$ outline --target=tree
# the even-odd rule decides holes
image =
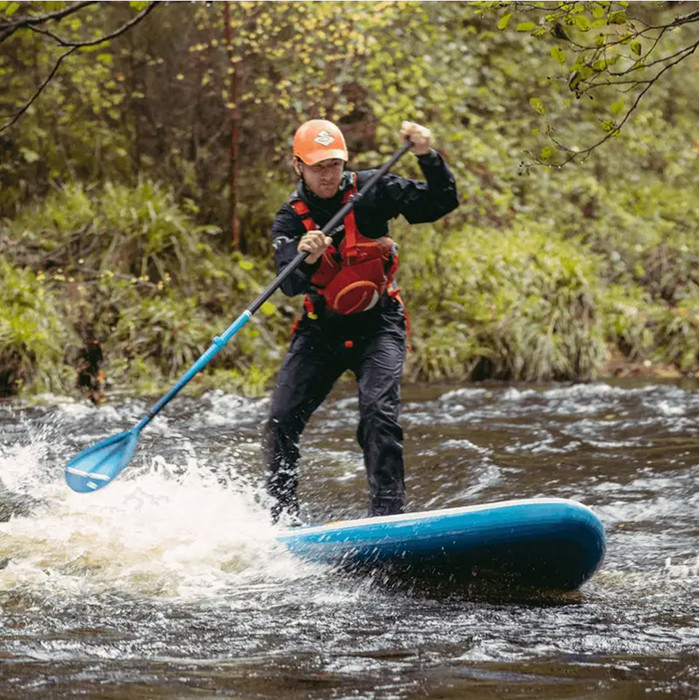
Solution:
[[[89,39],[61,36],[43,26],[50,22],[59,22],[96,3],[93,1],[77,2],[57,11],[40,14],[36,12],[36,7],[29,7],[28,13],[12,20],[19,6],[17,2],[0,2],[0,10],[5,10],[5,19],[0,22],[0,44],[22,30],[38,33],[46,37],[58,47],[65,50],[58,56],[53,67],[45,78],[35,89],[29,98],[9,115],[9,120],[0,126],[0,132],[10,128],[27,111],[55,76],[64,60],[79,50],[96,47],[124,34],[149,14],[158,3],[154,2],[131,2],[131,6],[139,7],[145,5],[136,15],[114,30]],[[71,23],[71,30],[81,28],[82,22],[78,20]]]
[[[560,137],[561,123],[548,118],[544,133],[550,141],[533,157],[536,162],[559,166],[585,157],[613,137],[617,136],[652,88],[667,77],[668,72],[694,55],[699,44],[692,26],[699,22],[699,9],[681,13],[684,2],[543,2],[485,3],[491,11],[495,7],[505,9],[497,24],[500,30],[512,30],[528,35],[539,42],[540,50],[547,52],[558,69],[554,80],[567,86],[568,91],[578,100],[596,100],[595,117],[599,131],[586,146],[572,145],[569,138]],[[547,107],[539,96],[532,96],[530,102],[532,108],[543,116],[547,114]]]

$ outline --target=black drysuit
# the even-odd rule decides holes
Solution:
[[[268,490],[274,501],[272,511],[275,520],[283,511],[295,517],[299,509],[296,491],[300,436],[310,416],[325,398],[340,375],[349,368],[355,375],[358,383],[360,420],[356,438],[363,450],[369,485],[369,515],[384,515],[402,512],[406,504],[402,447],[403,432],[398,422],[400,410],[400,383],[405,357],[406,340],[405,317],[401,304],[385,292],[375,307],[363,312],[344,316],[325,308],[324,300],[312,286],[311,277],[321,263],[303,264],[281,285],[286,295],[309,294],[314,306],[314,314],[304,311],[280,370],[271,403],[271,409],[263,440],[263,450],[268,470]],[[433,222],[454,209],[458,203],[454,178],[441,156],[433,151],[417,158],[425,178],[424,182],[386,174],[356,205],[354,211],[358,229],[363,236],[374,239],[388,235],[388,221],[401,214],[411,223]],[[307,232],[301,219],[288,202],[280,208],[272,225],[277,271],[281,272],[296,256],[298,241]],[[292,197],[304,200],[317,227],[321,229],[341,207],[343,194],[351,185],[351,173],[345,173],[339,192],[331,199],[320,199],[301,183]],[[360,189],[374,171],[359,171],[356,188]]]

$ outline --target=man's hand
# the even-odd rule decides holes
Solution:
[[[308,252],[309,254],[305,261],[306,263],[313,264],[320,258],[332,243],[332,239],[319,230],[312,230],[305,234],[300,240],[297,248],[298,252]]]
[[[423,155],[429,153],[431,146],[431,133],[428,128],[412,122],[404,121],[401,126],[401,135],[404,139],[409,138],[414,146],[409,150],[417,155]]]

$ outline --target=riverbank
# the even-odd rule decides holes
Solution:
[[[428,382],[494,379],[517,381],[585,381],[604,376],[696,376],[699,372],[699,273],[690,263],[699,256],[699,240],[684,233],[649,237],[647,230],[634,239],[632,226],[624,237],[603,238],[604,219],[584,237],[557,230],[523,214],[500,226],[470,224],[458,213],[437,224],[412,227],[397,221],[392,232],[402,250],[399,280],[410,319],[410,353],[405,379]],[[172,384],[274,278],[271,251],[257,258],[227,251],[217,228],[198,226],[188,204],[178,202],[171,190],[144,179],[135,187],[109,185],[97,191],[74,185],[59,190],[0,227],[0,397],[39,392],[79,393],[99,402],[112,388],[127,387],[140,394],[156,394]],[[302,302],[276,293],[192,384],[193,392],[211,386],[255,396],[267,392],[283,356]]]

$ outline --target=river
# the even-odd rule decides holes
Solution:
[[[98,408],[52,396],[32,404],[16,401],[0,402],[0,697],[5,698],[283,698],[287,699],[388,698],[699,698],[699,387],[696,382],[619,381],[574,385],[405,386],[403,415],[407,481],[412,511],[466,505],[524,497],[552,496],[576,499],[591,507],[604,523],[609,543],[604,565],[573,600],[565,603],[487,601],[386,589],[372,581],[298,561],[276,544],[260,487],[259,431],[269,403],[213,391],[200,398],[179,397],[143,432],[133,463],[108,488],[86,495],[70,492],[62,478],[66,461],[82,448],[136,424],[151,403],[141,399],[122,399]],[[315,522],[365,515],[366,489],[361,455],[354,439],[357,416],[352,384],[342,384],[315,415],[304,436],[300,492],[305,520]]]

